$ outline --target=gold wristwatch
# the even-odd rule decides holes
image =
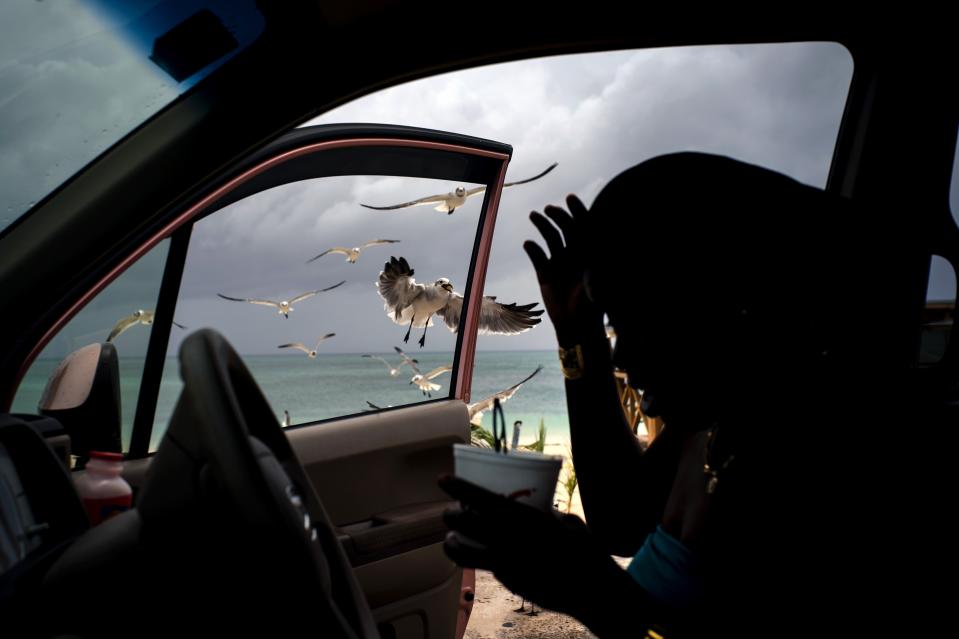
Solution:
[[[577,344],[569,348],[559,347],[559,357],[563,376],[567,379],[572,380],[578,379],[582,377],[584,368],[584,362],[581,344]]]

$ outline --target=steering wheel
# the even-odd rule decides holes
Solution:
[[[184,387],[137,504],[145,531],[178,547],[195,574],[187,587],[203,598],[203,614],[210,613],[211,590],[229,607],[224,614],[242,620],[249,610],[238,609],[248,605],[253,609],[282,607],[282,611],[270,610],[272,630],[288,618],[291,630],[307,628],[327,631],[334,635],[363,639],[379,637],[373,617],[327,515],[272,410],[241,358],[222,335],[209,328],[188,335],[180,347],[180,366]],[[277,613],[299,612],[301,606],[309,607],[302,618]]]

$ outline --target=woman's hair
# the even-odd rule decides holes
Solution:
[[[590,208],[584,231],[589,243],[589,285],[603,304],[621,304],[633,296],[643,314],[652,314],[656,331],[669,331],[671,326],[687,335],[698,330],[706,339],[728,338],[732,349],[755,348],[769,356],[812,354],[853,348],[855,335],[870,340],[862,324],[871,311],[862,304],[881,292],[880,268],[889,258],[886,246],[874,235],[869,247],[859,238],[865,221],[849,201],[766,169],[719,156],[696,153],[681,153],[650,159],[619,174],[603,188]]]

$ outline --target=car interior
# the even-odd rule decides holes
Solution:
[[[278,637],[296,632],[348,637],[462,637],[472,600],[472,586],[444,553],[442,511],[451,503],[435,479],[453,468],[451,444],[470,442],[468,409],[480,314],[498,207],[513,150],[510,143],[415,127],[373,124],[298,126],[349,101],[391,86],[453,70],[559,54],[693,45],[783,42],[837,42],[850,51],[855,67],[825,188],[873,213],[875,228],[893,229],[902,246],[889,257],[886,297],[860,300],[847,328],[881,317],[885,341],[875,347],[889,367],[907,371],[916,392],[902,405],[896,388],[889,388],[890,419],[875,426],[892,528],[919,522],[927,543],[914,549],[917,566],[953,559],[948,510],[959,363],[952,319],[956,300],[927,300],[931,263],[959,269],[959,228],[950,203],[959,119],[954,46],[936,16],[875,26],[809,11],[754,27],[734,15],[689,17],[680,9],[650,9],[607,3],[526,15],[501,2],[473,7],[426,2],[254,2],[259,28],[238,46],[218,16],[217,2],[186,2],[185,18],[141,46],[164,72],[179,80],[229,53],[228,57],[0,230],[0,277],[5,331],[0,332],[0,503],[0,620],[3,636],[168,636],[176,632],[238,633],[260,628]],[[449,364],[448,392],[405,405],[305,416],[281,426],[259,379],[225,336],[212,329],[180,329],[181,295],[202,267],[189,248],[260,193],[360,176],[463,183],[484,187],[479,220],[455,229],[463,260],[453,279],[463,297],[462,324],[453,332],[440,325],[424,336],[442,345],[436,365]],[[41,354],[126,276],[144,293],[151,329],[143,342],[142,375],[132,391],[121,384],[123,342],[74,340],[44,374],[36,411],[12,410],[26,376]],[[71,477],[94,450],[122,452],[135,507],[91,528]],[[919,584],[902,603],[910,619],[933,620],[950,591]],[[171,335],[183,338],[172,370],[164,370]],[[242,306],[263,321],[286,321],[273,310]],[[243,274],[237,274],[237,290],[208,293],[242,297]],[[426,23],[445,37],[415,37]],[[875,231],[863,225],[861,242],[868,244]]]

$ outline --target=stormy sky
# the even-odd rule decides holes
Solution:
[[[849,54],[836,44],[687,48],[565,56],[491,66],[424,79],[373,94],[317,118],[307,125],[377,121],[452,131],[507,142],[515,148],[507,181],[533,176],[555,161],[560,166],[540,181],[507,189],[501,202],[485,292],[503,301],[526,303],[541,300],[534,273],[520,244],[536,235],[527,214],[574,192],[590,203],[604,183],[627,167],[659,154],[687,149],[718,153],[776,169],[811,185],[824,185],[852,70]],[[448,276],[460,292],[481,203],[477,197],[449,217],[424,206],[389,213],[364,210],[358,203],[391,204],[449,190],[457,184],[404,178],[359,177],[323,179],[276,188],[243,202],[196,227],[177,318],[181,323],[218,324],[244,352],[268,353],[284,340],[307,341],[329,331],[338,335],[322,347],[330,352],[390,351],[406,330],[388,321],[373,285],[389,254],[406,256],[421,282]],[[302,303],[287,321],[268,308],[227,302],[214,297],[218,291],[231,296],[281,298],[344,280],[344,287]],[[480,347],[493,350],[554,348],[552,328],[546,322],[520,337],[481,336]],[[354,266],[334,255],[307,265],[304,260],[333,245],[352,246],[376,238],[401,239],[401,244],[369,249]],[[451,348],[453,335],[438,325],[427,334],[427,351]]]
[[[525,179],[557,161],[558,167],[540,181],[507,189],[501,202],[485,292],[505,302],[540,302],[539,288],[521,242],[537,236],[527,215],[549,203],[560,204],[567,193],[577,193],[588,205],[607,181],[628,167],[659,154],[687,150],[717,153],[772,168],[811,185],[824,186],[853,68],[851,57],[839,44],[818,43],[678,48],[562,56],[485,67],[433,77],[378,92],[327,113],[304,126],[357,122],[391,123],[452,131],[510,143],[515,150],[506,180]],[[316,179],[278,187],[239,202],[196,225],[175,320],[192,328],[215,325],[244,353],[276,353],[278,344],[293,341],[309,343],[328,331],[338,333],[321,348],[328,352],[384,352],[401,343],[405,328],[389,321],[373,284],[389,255],[406,256],[421,282],[447,276],[461,293],[482,199],[474,198],[450,217],[427,206],[380,213],[360,207],[360,202],[382,206],[450,190],[459,184],[427,179],[359,176]],[[159,256],[134,267],[103,294],[96,316],[76,319],[75,335],[108,331],[114,320],[137,308],[152,308]],[[518,337],[480,336],[480,349],[553,349],[556,340],[545,316],[542,325]],[[297,304],[288,321],[268,307],[224,301],[215,294],[281,300],[343,280],[346,285]],[[399,239],[401,243],[366,250],[354,265],[333,254],[306,265],[306,260],[331,246],[355,246],[372,239]],[[428,331],[426,351],[452,349],[454,335],[439,323]],[[145,344],[146,331],[130,330],[117,340],[130,352]],[[174,354],[184,333],[175,329],[169,352]],[[407,349],[415,351],[420,332],[415,330]],[[936,274],[934,292],[949,278]]]

